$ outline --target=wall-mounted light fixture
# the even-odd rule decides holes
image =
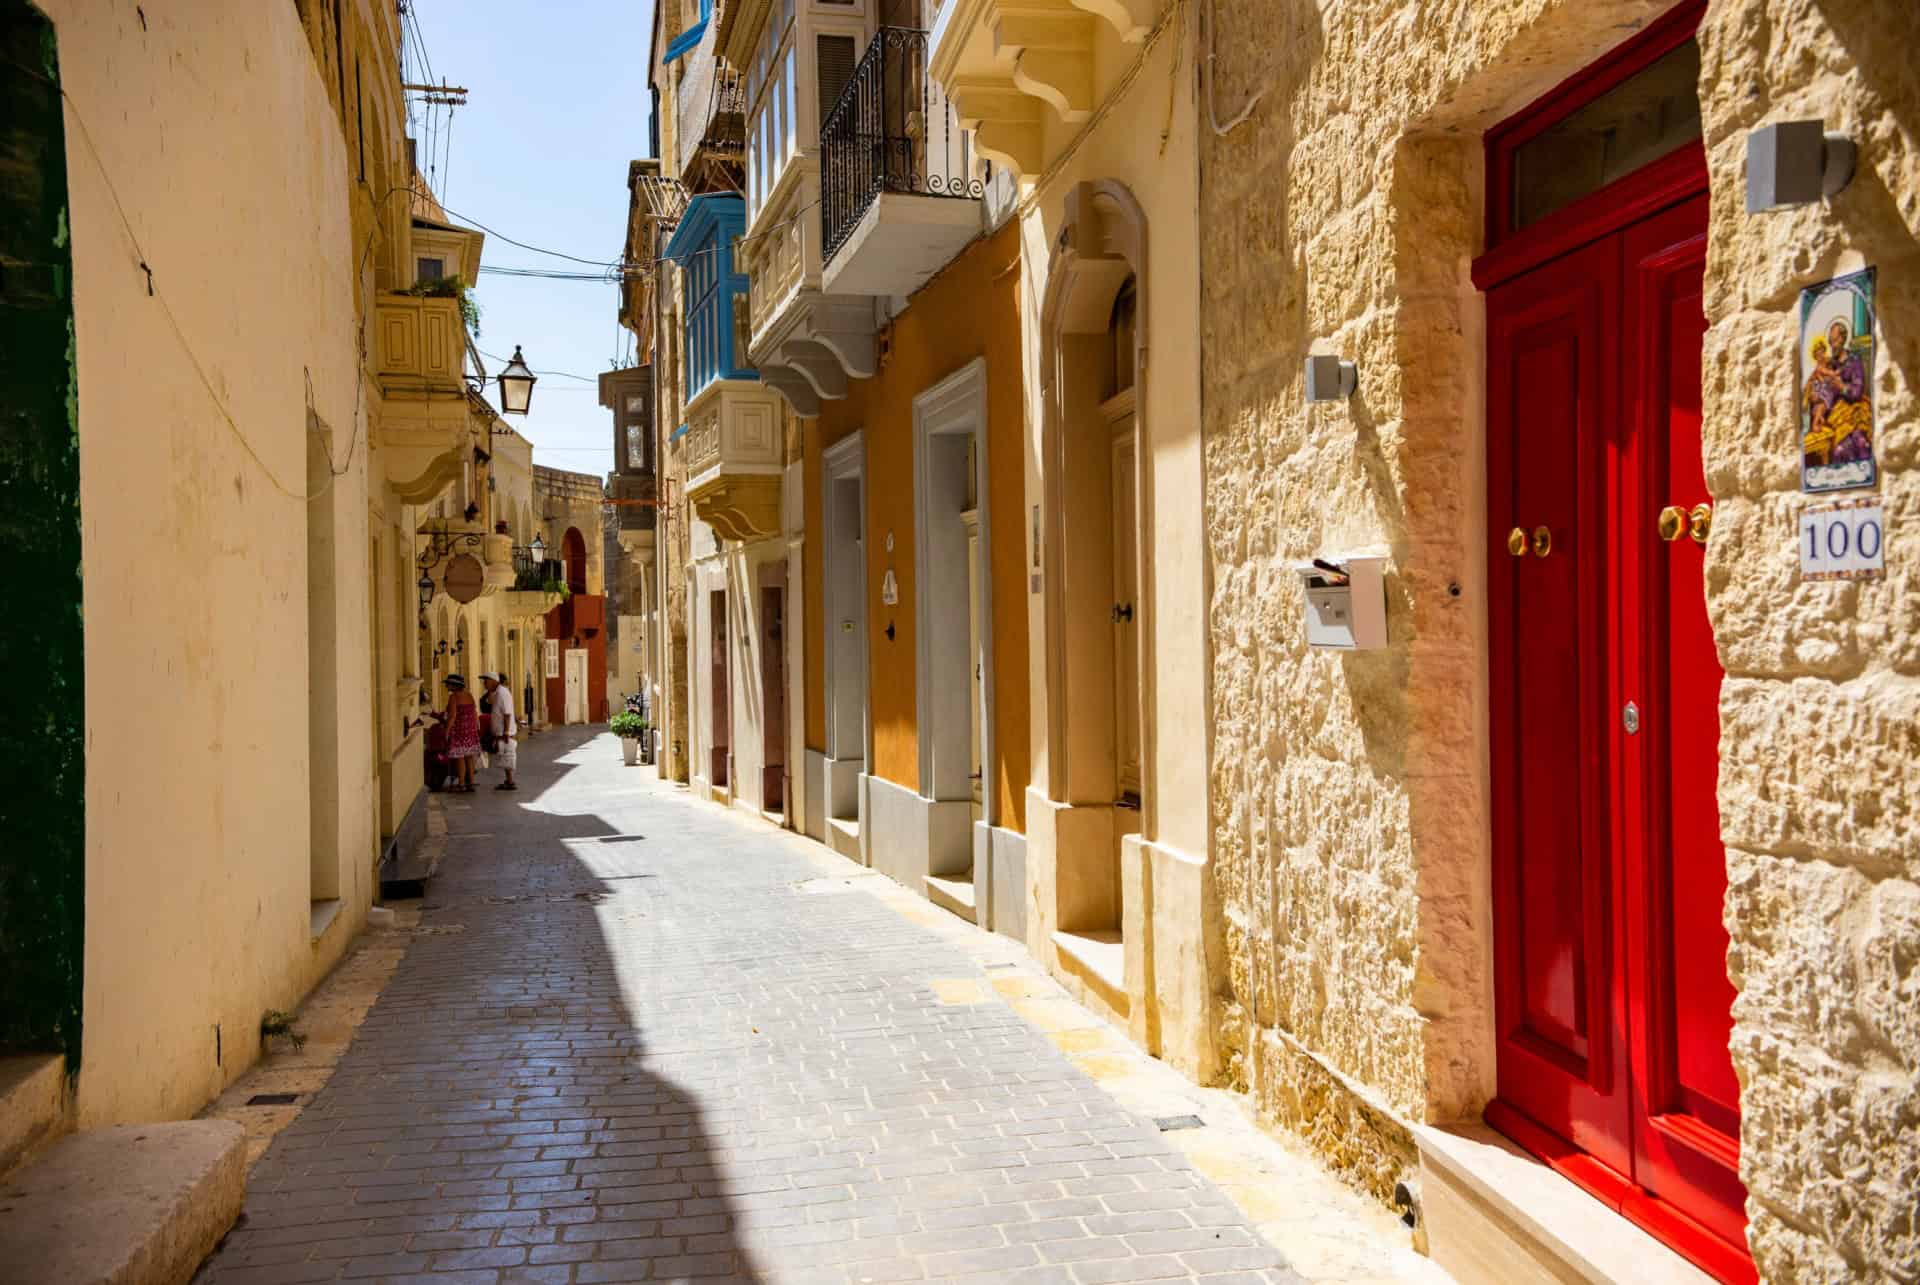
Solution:
[[[1814,203],[1843,191],[1853,177],[1857,156],[1856,145],[1844,135],[1825,132],[1822,120],[1776,122],[1753,131],[1748,135],[1746,209],[1751,214]]]
[[[1313,354],[1305,358],[1305,396],[1309,403],[1339,401],[1351,396],[1357,387],[1357,366],[1332,354]]]
[[[529,409],[532,390],[537,380],[525,362],[519,345],[516,345],[512,359],[497,377],[500,392],[503,414],[526,415]]]

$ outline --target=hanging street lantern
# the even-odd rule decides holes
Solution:
[[[536,533],[532,538],[530,545],[530,550],[534,564],[538,566],[544,563],[546,547],[540,535]]]
[[[528,413],[531,394],[536,378],[524,361],[520,346],[516,345],[512,359],[498,376],[503,414],[524,415]]]
[[[423,611],[430,605],[435,593],[435,585],[429,573],[424,571],[417,585],[420,606]]]

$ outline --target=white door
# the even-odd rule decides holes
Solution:
[[[585,649],[568,649],[565,654],[565,723],[576,724],[587,722],[587,703],[588,653]]]
[[[960,514],[966,536],[968,627],[968,658],[971,672],[970,693],[970,763],[972,820],[979,823],[983,818],[983,765],[982,761],[983,719],[985,705],[983,640],[981,634],[981,577],[978,508],[971,508]]]

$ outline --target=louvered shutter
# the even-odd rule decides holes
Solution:
[[[816,37],[816,70],[819,93],[819,120],[823,126],[852,75],[855,63],[856,41],[850,36],[821,34]]]

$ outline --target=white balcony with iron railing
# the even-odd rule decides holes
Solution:
[[[822,126],[820,140],[823,289],[837,295],[903,296],[915,292],[981,231],[981,199],[984,189],[968,135],[961,128],[943,90],[928,75],[928,32],[921,30],[882,26],[875,35]]]

